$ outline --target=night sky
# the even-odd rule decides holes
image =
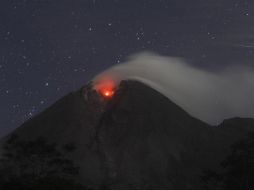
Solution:
[[[194,66],[214,72],[228,67],[232,64],[251,65],[254,59],[254,1],[242,0],[0,0],[0,137],[21,125],[24,121],[38,113],[69,92],[78,89],[89,81],[94,76],[103,70],[113,65],[120,64],[131,54],[143,51],[152,51],[163,55],[183,57]]]

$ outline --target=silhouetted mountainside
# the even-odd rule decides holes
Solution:
[[[159,190],[174,189],[203,189],[200,184],[200,180],[203,170],[219,167],[219,163],[225,158],[230,149],[231,144],[254,130],[254,119],[243,119],[239,118],[227,119],[217,127],[211,126],[191,116],[182,109],[160,93],[142,83],[135,81],[122,81],[112,99],[105,99],[92,88],[92,82],[79,91],[69,94],[58,101],[43,112],[25,123],[13,133],[25,139],[33,139],[42,136],[51,142],[55,142],[60,145],[72,144],[77,148],[69,157],[80,169],[79,181],[95,189],[105,187],[113,190],[144,189],[155,189]]]
[[[225,119],[219,126],[219,127],[229,130],[234,130],[236,131],[241,130],[238,132],[241,132],[243,127],[244,127],[244,130],[250,131],[254,131],[254,119],[250,118],[233,118],[231,119]]]

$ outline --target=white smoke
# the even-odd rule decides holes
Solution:
[[[183,59],[156,55],[156,54],[146,52],[134,55],[126,62],[113,67],[107,70],[95,77],[94,82],[99,83],[106,78],[109,78],[118,83],[122,80],[129,79],[134,79],[142,82],[162,93],[193,116],[198,118],[211,124],[217,124],[226,118],[235,117],[254,117],[254,72],[249,68],[236,66],[225,69],[219,72],[210,72],[193,67],[187,64]]]

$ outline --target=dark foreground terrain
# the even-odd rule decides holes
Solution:
[[[25,123],[11,134],[2,140],[0,167],[0,189],[72,189],[150,190],[225,189],[238,189],[245,190],[254,189],[254,119],[242,118],[227,119],[218,126],[211,126],[191,116],[167,98],[144,84],[134,81],[122,81],[112,99],[104,98],[92,89],[92,84],[87,85],[79,91],[68,94],[43,112]]]

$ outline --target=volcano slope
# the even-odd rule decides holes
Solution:
[[[218,126],[211,126],[191,116],[182,109],[160,93],[142,83],[130,80],[121,82],[112,98],[105,98],[95,91],[91,82],[78,91],[68,94],[44,111],[26,122],[12,133],[24,139],[34,139],[41,136],[52,142],[62,145],[70,143],[74,144],[76,148],[69,158],[80,167],[79,181],[85,185],[94,189],[99,189],[103,187],[114,190],[145,189],[155,189],[160,190],[173,189],[203,189],[200,183],[200,177],[204,170],[219,167],[219,163],[224,159],[229,152],[232,143],[244,136],[254,128],[254,120],[236,118],[226,120]],[[3,138],[2,143],[10,137]]]

